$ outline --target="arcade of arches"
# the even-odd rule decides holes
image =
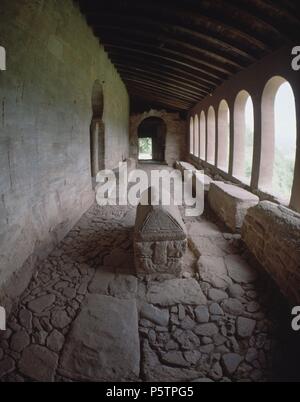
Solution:
[[[78,381],[212,382],[300,381],[300,332],[292,330],[292,308],[300,303],[300,73],[293,67],[293,48],[299,46],[300,8],[296,1],[196,1],[163,0],[159,2],[110,0],[42,1],[0,0],[0,44],[6,52],[6,69],[0,71],[0,382]],[[196,217],[185,216],[185,207],[99,206],[95,200],[100,174],[104,169],[116,171],[121,161],[131,171],[137,167],[148,175],[154,170],[165,170],[170,173],[188,172],[204,190],[204,214]]]

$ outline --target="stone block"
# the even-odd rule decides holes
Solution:
[[[266,201],[264,201],[255,207],[249,209],[242,228],[242,237],[248,248],[261,264],[277,283],[280,289],[292,304],[299,304],[300,300],[300,215],[285,207]]]
[[[129,381],[136,380],[139,375],[140,365],[140,348],[138,332],[138,319],[137,308],[135,300],[120,300],[114,297],[99,295],[89,295],[86,300],[79,315],[73,323],[62,353],[60,373],[68,377],[81,381],[118,381],[121,377]]]
[[[240,231],[245,217],[249,208],[253,207],[259,203],[259,198],[255,195],[239,187],[221,182],[213,182],[211,184],[208,196],[210,207],[225,224],[234,232]]]
[[[204,174],[196,174],[196,172],[194,172],[193,175],[193,189],[196,190],[197,181],[198,183],[199,187],[204,189],[205,193],[208,193],[210,189],[211,184],[213,181],[210,177]]]
[[[175,168],[181,171],[182,174],[184,174],[184,171],[189,170],[193,172],[197,171],[197,168],[193,165],[187,162],[179,161],[177,161],[175,165]]]

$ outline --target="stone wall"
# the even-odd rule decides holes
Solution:
[[[130,153],[133,158],[138,159],[138,129],[143,120],[150,117],[157,117],[162,119],[165,123],[167,127],[166,142],[166,147],[165,158],[168,165],[173,166],[175,162],[184,158],[186,153],[186,121],[182,120],[178,113],[171,113],[164,111],[151,110],[148,112],[132,115],[130,119]]]
[[[7,50],[7,71],[0,72],[0,100],[1,104],[0,129],[0,300],[17,297],[25,287],[37,256],[44,257],[52,248],[70,229],[78,219],[94,201],[91,179],[90,144],[90,127],[92,116],[92,91],[95,81],[99,80],[103,87],[104,97],[103,121],[105,126],[105,161],[108,168],[116,166],[118,162],[129,155],[128,129],[129,125],[129,104],[127,91],[117,72],[80,12],[71,0],[60,1],[26,0],[1,0],[0,11],[0,32],[1,44]]]
[[[282,292],[288,299],[292,303],[300,303],[300,215],[286,208],[267,201],[263,201],[256,207],[249,209],[242,230],[242,236],[245,243],[261,264],[273,278],[277,283]]]

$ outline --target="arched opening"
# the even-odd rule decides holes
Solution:
[[[154,117],[149,117],[142,121],[138,129],[139,151],[139,160],[150,160],[160,162],[165,162],[165,158],[166,138],[167,128],[165,123],[162,118]]]
[[[254,114],[252,98],[247,91],[243,90],[237,95],[234,108],[234,138],[233,161],[233,176],[245,183],[250,184],[252,172],[254,136]]]
[[[194,122],[193,117],[191,117],[190,122],[190,154],[194,155],[193,154],[194,152]]]
[[[220,103],[218,113],[218,145],[217,160],[217,164],[218,168],[228,173],[229,167],[229,156],[230,134],[230,113],[228,105],[226,101],[223,99]]]
[[[296,114],[295,97],[291,85],[282,77],[276,76],[269,80],[264,90],[262,101],[262,133],[261,158],[259,186],[262,190],[267,191],[286,202],[290,200],[293,183],[296,154],[296,145],[297,133]]]
[[[216,125],[215,112],[213,107],[211,106],[209,109],[208,113],[207,132],[207,162],[214,165],[215,163],[215,139]]]
[[[6,51],[4,47],[0,46],[0,69],[1,71],[5,71],[6,69]]]
[[[97,80],[94,84],[92,92],[92,119],[90,127],[90,141],[91,163],[91,173],[93,178],[95,178],[98,172],[105,168],[105,128],[104,123],[102,119],[104,110],[104,100],[103,89],[101,83]]]
[[[197,157],[199,157],[199,120],[198,115],[195,116],[194,125],[194,155]]]
[[[205,160],[206,154],[206,120],[205,113],[203,110],[200,116],[200,158],[203,160]]]

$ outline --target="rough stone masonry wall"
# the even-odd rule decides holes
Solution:
[[[7,308],[8,300],[17,297],[26,286],[37,255],[44,257],[61,238],[66,234],[94,200],[91,182],[90,159],[90,136],[89,131],[92,115],[91,99],[93,85],[97,79],[103,84],[104,98],[104,110],[106,167],[113,167],[129,154],[129,105],[127,91],[118,74],[77,8],[71,0],[56,1],[52,0],[0,0],[0,39],[7,52],[7,71],[0,73],[0,221],[0,300]]]
[[[138,129],[141,123],[146,119],[150,117],[157,117],[162,119],[165,123],[167,128],[165,160],[169,166],[173,166],[176,161],[184,159],[186,152],[186,121],[182,120],[178,113],[170,113],[163,110],[159,111],[155,110],[149,110],[151,111],[139,114],[135,114],[130,117],[130,156],[138,160]]]
[[[292,303],[300,303],[300,215],[286,208],[267,201],[265,201],[254,207],[249,209],[242,230],[242,237],[248,247],[262,265],[269,273],[277,283],[282,292],[288,299]]]

